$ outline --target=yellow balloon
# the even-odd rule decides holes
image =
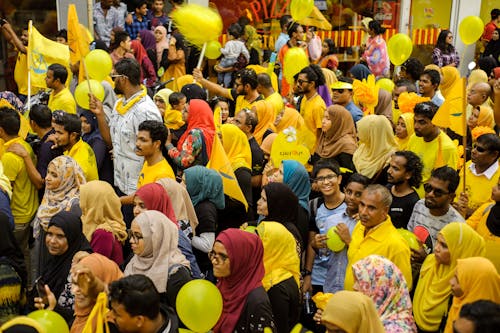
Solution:
[[[103,50],[97,49],[90,52],[86,55],[84,60],[86,68],[89,78],[99,81],[103,81],[111,72],[113,65],[112,60],[109,54]]]
[[[294,76],[298,73],[304,68],[309,65],[308,57],[303,48],[297,47],[293,47],[288,50],[285,55],[284,59],[283,70],[283,74],[286,80],[290,85],[294,85]]]
[[[76,87],[74,95],[77,103],[81,108],[89,110],[89,81],[90,83],[90,90],[92,94],[94,94],[101,102],[104,98],[104,89],[100,82],[96,80],[84,80]]]
[[[220,47],[221,49],[221,45],[217,40],[213,40],[208,42],[206,48],[205,52],[205,56],[209,59],[218,59],[221,54]]]
[[[278,134],[278,135],[274,141],[271,150],[271,159],[274,165],[280,165],[283,160],[295,160],[299,162],[304,165],[306,164],[310,157],[310,152],[308,148],[301,143],[303,142],[298,140],[299,137],[297,131],[293,127],[289,127]]]
[[[314,7],[314,0],[292,0],[290,5],[290,9],[291,15],[294,21],[298,21],[303,19],[307,17],[312,11]]]
[[[391,80],[387,78],[384,78],[377,80],[375,86],[381,89],[383,89],[391,93],[392,93],[393,90],[395,86],[395,83]]]
[[[335,231],[336,229],[336,225],[328,230],[327,235],[328,239],[327,240],[327,247],[334,252],[339,252],[344,249],[346,245]]]
[[[390,61],[395,65],[398,66],[404,63],[411,55],[413,46],[410,38],[407,34],[399,33],[390,38],[387,45],[388,53]]]
[[[416,235],[410,231],[405,229],[399,228],[397,230],[400,234],[405,240],[410,248],[417,250],[420,248]]]
[[[469,45],[474,43],[479,40],[479,39],[483,33],[484,24],[481,18],[477,16],[467,16],[460,22],[459,27],[459,35],[464,44]]]
[[[26,316],[36,321],[48,332],[53,332],[68,333],[69,331],[68,325],[62,316],[54,311],[48,310],[37,310],[30,313]]]
[[[211,8],[202,6],[197,4],[189,4],[181,6],[171,13],[171,16],[175,25],[179,30],[179,31],[190,43],[200,47],[205,43],[210,41],[217,40],[222,33],[223,23],[219,13]]]
[[[176,303],[176,309],[179,317],[186,326],[191,330],[195,332],[207,332],[214,327],[222,313],[223,303],[222,295],[216,286],[208,281],[204,280],[192,280],[184,285],[180,290],[177,296]]]

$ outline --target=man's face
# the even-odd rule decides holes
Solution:
[[[368,192],[365,190],[362,195],[359,205],[359,216],[361,224],[366,228],[370,229],[378,225],[386,220],[389,209],[382,201],[382,195],[378,192]]]
[[[119,332],[128,333],[135,333],[140,331],[140,325],[142,320],[142,316],[132,316],[128,313],[123,305],[118,303],[115,301],[110,301],[111,306],[110,317],[117,327]]]
[[[251,126],[247,125],[247,116],[246,111],[241,111],[237,113],[233,119],[232,123],[242,130],[245,134],[248,134],[250,129],[249,127]]]
[[[153,142],[151,138],[150,133],[149,131],[138,131],[137,137],[136,140],[136,146],[135,151],[138,156],[143,156],[147,157],[153,155],[157,150],[158,152],[159,148],[160,142],[158,141]]]
[[[473,106],[478,106],[482,104],[483,104],[487,97],[483,92],[474,85],[470,90],[467,95],[467,103]]]
[[[72,137],[69,132],[65,130],[63,125],[58,125],[60,124],[53,123],[53,125],[55,132],[55,138],[57,145],[65,150],[72,144]]]
[[[480,167],[487,167],[491,165],[497,161],[498,157],[498,153],[494,151],[490,151],[485,143],[481,142],[476,142],[473,146],[471,153],[471,159],[473,163]]]
[[[48,88],[52,89],[56,88],[56,86],[54,76],[54,72],[51,70],[47,70],[46,76],[45,79],[46,84]]]
[[[398,103],[397,102],[399,97],[401,93],[406,92],[408,91],[406,86],[401,86],[399,87],[395,87],[392,93],[393,94],[393,98],[394,104],[396,109],[399,109]]]
[[[407,181],[411,178],[411,173],[406,171],[406,165],[407,161],[405,157],[401,156],[393,155],[390,160],[389,167],[387,172],[388,176],[388,181],[390,184],[397,185],[402,184]]]
[[[416,136],[421,137],[429,137],[433,133],[435,129],[435,125],[433,124],[431,119],[424,117],[425,116],[415,114],[414,117],[414,131]]]
[[[24,46],[28,46],[29,36],[28,31],[27,29],[23,29],[22,31],[21,38],[21,42],[22,42]]]
[[[61,44],[68,45],[67,40],[63,37],[56,37],[56,42]]]
[[[236,78],[234,82],[234,87],[238,95],[245,95],[246,93],[244,84],[242,82],[241,78]]]
[[[143,16],[146,16],[147,14],[147,5],[145,4],[144,3],[141,7],[137,8],[136,9],[136,14]]]
[[[297,92],[300,94],[306,94],[310,92],[312,88],[312,85],[313,83],[309,81],[306,74],[299,74],[297,79],[296,82]]]
[[[304,36],[304,31],[301,25],[297,29],[297,31],[292,34],[292,37],[299,41],[302,41]]]
[[[352,96],[352,90],[348,89],[332,89],[332,101],[334,104],[338,104],[344,106],[348,104],[351,100]]]
[[[104,9],[110,8],[113,3],[113,0],[101,0],[101,7]]]
[[[426,74],[422,74],[420,77],[419,84],[419,89],[421,94],[426,97],[433,97],[437,88],[436,86],[432,84],[430,76]]]
[[[425,185],[424,183],[425,197],[425,206],[430,209],[442,209],[449,206],[455,196],[455,193],[449,193],[448,189],[449,181],[445,181],[432,177],[428,181]]]
[[[114,92],[118,95],[123,94],[123,88],[122,83],[124,79],[125,81],[125,77],[117,73],[112,73],[111,76],[114,82]]]
[[[153,6],[154,11],[158,13],[161,12],[163,12],[164,4],[165,3],[161,0],[155,0]]]
[[[120,44],[120,45],[125,51],[130,52],[131,50],[131,41],[130,37],[127,37],[126,40],[122,41]]]

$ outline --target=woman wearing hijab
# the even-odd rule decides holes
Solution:
[[[491,108],[483,106],[476,106],[467,120],[467,125],[469,130],[472,131],[476,127],[481,126],[488,127],[494,129],[495,125],[493,110]]]
[[[352,161],[352,154],[357,150],[356,137],[356,128],[350,112],[340,105],[331,105],[325,112],[322,122],[322,131],[319,137],[315,155],[316,159],[323,158],[332,158],[339,163],[340,166],[350,170],[355,171],[354,165]]]
[[[133,208],[134,217],[136,217],[142,212],[149,210],[154,210],[163,213],[169,220],[175,224],[178,230],[179,237],[178,238],[178,246],[183,255],[189,260],[191,268],[192,275],[197,278],[201,276],[191,244],[191,240],[185,235],[179,226],[170,197],[161,184],[155,183],[150,183],[143,186],[137,190],[134,196],[134,210]]]
[[[445,100],[449,98],[453,92],[457,89],[456,86],[460,84],[460,74],[457,68],[450,66],[446,66],[441,68],[442,78],[439,88]]]
[[[238,227],[245,222],[253,219],[254,204],[252,194],[252,185],[251,181],[252,175],[251,171],[252,161],[252,155],[248,139],[244,132],[235,125],[231,124],[223,124],[221,128],[223,146],[239,185],[248,204],[248,211],[245,213],[245,207],[237,201],[229,199],[224,210],[224,216],[231,215],[227,222],[230,222],[230,226],[225,223],[226,219],[221,217],[220,223],[224,228],[233,227]]]
[[[69,333],[81,333],[84,329],[90,314],[97,300],[97,297],[100,292],[107,292],[107,286],[112,282],[118,280],[123,277],[123,273],[115,262],[98,253],[86,254],[76,262],[75,258],[81,255],[79,253],[74,258],[71,270],[72,285],[72,293],[75,297],[74,312],[74,319]],[[91,327],[93,332],[97,331],[95,324]]]
[[[135,58],[139,64],[141,69],[141,74],[140,79],[141,83],[145,83],[146,87],[151,87],[157,82],[157,78],[156,73],[154,66],[149,58],[145,49],[142,45],[140,41],[136,40],[131,40],[131,49],[133,52]]]
[[[277,115],[274,124],[276,128],[276,134],[291,126],[298,130],[299,130],[305,126],[303,117],[296,109],[285,107],[284,110]]]
[[[280,182],[288,185],[293,192],[298,197],[299,201],[297,220],[297,224],[305,249],[307,245],[309,217],[309,196],[311,189],[309,178],[309,175],[304,166],[300,163],[294,160],[283,160],[276,177],[276,182]]]
[[[364,79],[367,79],[368,75],[372,74],[372,73],[368,67],[364,64],[355,64],[348,72],[348,76],[361,81]]]
[[[378,94],[378,102],[376,106],[375,105],[374,113],[377,115],[383,115],[387,117],[391,123],[392,125],[392,94],[387,91],[383,89],[379,89]]]
[[[30,301],[34,300],[36,307],[40,309],[48,309],[56,311],[64,317],[69,323],[73,316],[74,297],[71,293],[71,285],[70,270],[74,256],[78,251],[92,252],[91,247],[82,231],[82,223],[80,217],[74,213],[65,211],[60,211],[51,218],[44,238],[46,255],[48,259],[46,263],[41,269],[41,281],[46,285],[45,289],[48,295],[48,304],[44,304],[42,299],[37,294],[35,289],[30,295]]]
[[[436,245],[434,249],[434,253],[427,256],[421,268],[419,278],[413,299],[413,308],[414,316],[418,329],[429,332],[438,332],[441,326],[445,324],[443,320],[448,308],[449,299],[451,295],[450,280],[455,274],[458,259],[461,259],[478,256],[484,256],[485,250],[485,244],[484,240],[481,236],[465,223],[453,222],[447,225],[438,233]]]
[[[263,140],[261,145],[260,146],[261,149],[264,155],[264,158],[267,163],[270,159],[270,155],[272,150],[272,146],[274,142],[274,141],[278,135],[277,133],[271,133]]]
[[[71,211],[78,215],[81,215],[81,210],[79,204],[80,190],[80,186],[86,183],[84,174],[77,162],[73,158],[63,155],[55,158],[49,163],[45,180],[45,193],[42,200],[33,223],[33,235],[35,239],[33,258],[36,258],[33,263],[33,274],[37,275],[40,270],[45,264],[45,260],[43,246],[44,240],[44,234],[52,217],[60,211]]]
[[[165,125],[169,128],[169,126],[174,125],[178,122],[183,123],[177,129],[183,125],[184,125],[184,121],[182,119],[182,114],[179,112],[175,112],[176,117],[172,119],[166,119],[169,115],[167,112],[171,110],[171,106],[169,102],[169,98],[173,91],[167,88],[165,88],[160,90],[154,95],[153,99],[162,116],[164,120]]]
[[[168,67],[165,68],[165,72],[161,77],[161,82],[166,82],[172,78],[176,79],[186,74],[186,67],[185,44],[184,37],[178,33],[174,33],[170,38],[169,42],[168,53]],[[172,89],[174,87],[175,81],[166,85],[167,87]]]
[[[243,39],[245,40],[245,44],[250,54],[250,59],[247,65],[260,65],[262,61],[262,55],[263,55],[261,38],[254,27],[249,24],[244,26],[244,34]]]
[[[300,294],[299,290],[300,282],[300,260],[296,241],[294,237],[282,223],[263,221],[258,226],[256,230],[263,243],[264,251],[263,260],[265,273],[262,283],[264,288],[267,292],[271,305],[277,330],[280,333],[290,333],[299,320],[300,298]],[[266,203],[264,201],[260,206],[261,210],[265,210]]]
[[[453,328],[453,323],[459,316],[460,310],[464,304],[472,303],[479,300],[487,300],[496,303],[500,303],[500,276],[492,262],[486,258],[480,257],[471,257],[457,260],[456,271],[450,282],[453,297],[453,301],[449,311],[446,326],[444,332],[449,333],[455,332]]]
[[[168,56],[169,42],[167,38],[167,29],[163,26],[157,26],[154,30],[154,36],[156,44],[155,45],[155,55],[153,64],[154,64],[156,69],[159,74],[161,73],[160,68],[163,68],[163,73],[169,65],[168,60]],[[159,75],[162,82],[163,80],[162,75]]]
[[[189,194],[197,216],[199,223],[195,231],[196,235],[192,239],[193,250],[200,268],[203,273],[211,272],[211,264],[207,257],[207,253],[211,250],[214,242],[219,219],[219,211],[225,209],[225,200],[221,176],[214,170],[199,166],[195,166],[185,170],[184,175],[184,183]]]
[[[80,189],[80,205],[82,212],[82,216],[83,232],[90,244],[94,252],[98,253],[114,261],[120,266],[123,262],[123,252],[122,247],[127,237],[126,227],[121,210],[121,203],[112,186],[104,181],[95,180],[82,185]]]
[[[355,291],[339,291],[332,296],[328,302],[321,318],[321,322],[326,328],[328,332],[364,333],[366,332],[375,333],[384,333],[386,332],[377,313],[377,311],[372,300],[367,296]]]
[[[378,255],[371,255],[356,262],[352,267],[355,278],[355,282],[354,289],[371,298],[373,301],[386,331],[396,333],[407,333],[411,332],[416,333],[417,331],[412,313],[412,305],[407,284],[399,268],[386,258]]]
[[[378,21],[373,20],[368,23],[368,31],[369,37],[366,44],[366,48],[360,59],[365,62],[370,70],[375,76],[376,78],[388,76],[390,67],[389,57],[387,50],[387,46],[383,36],[386,30]]]
[[[187,129],[179,139],[176,148],[171,143],[171,137],[167,138],[166,146],[170,157],[176,165],[184,169],[197,165],[206,165],[210,159],[215,132],[215,125],[213,117],[213,113],[206,101],[195,99],[190,101],[182,114],[184,119],[187,123]]]
[[[218,279],[217,286],[223,297],[223,310],[219,321],[213,329],[214,333],[237,332],[263,332],[265,327],[269,327],[273,332],[277,332],[273,318],[273,314],[269,298],[263,286],[262,280],[266,274],[263,263],[263,255],[264,251],[261,239],[257,235],[238,229],[227,229],[220,233],[215,242],[209,256],[214,268],[214,276]]]
[[[458,53],[453,45],[453,35],[451,31],[447,30],[442,30],[438,36],[437,42],[432,54],[433,63],[440,67],[448,66],[452,66],[458,69],[460,63],[460,59]]]
[[[414,114],[409,112],[407,113],[402,113],[398,119],[395,129],[395,134],[394,138],[398,146],[398,150],[407,150],[409,138],[413,135],[414,131]]]
[[[253,133],[253,135],[259,145],[260,145],[265,137],[270,134],[276,131],[274,124],[275,120],[275,113],[271,103],[262,100],[255,102],[252,106],[252,110],[257,116],[257,120],[258,122]]]
[[[367,115],[357,122],[359,145],[358,149],[353,153],[353,162],[355,167],[358,172],[372,180],[373,183],[387,184],[387,170],[392,153],[397,150],[397,146],[390,121],[385,116],[379,115]]]
[[[148,276],[153,282],[161,296],[163,303],[175,308],[177,295],[181,287],[192,279],[189,262],[178,248],[178,231],[176,225],[167,217],[158,211],[148,210],[137,215],[132,222],[129,234],[131,246],[134,255],[125,268],[124,275],[142,274]]]
[[[95,154],[99,178],[100,179],[112,184],[114,183],[113,176],[113,162],[109,150],[100,133],[96,116],[91,111],[82,109],[80,113],[80,118],[82,122],[82,140],[90,145]]]
[[[3,323],[12,318],[20,315],[25,291],[27,284],[27,273],[23,255],[14,236],[12,228],[8,218],[6,214],[0,212],[0,307],[2,310],[0,313],[0,323]]]
[[[497,28],[497,29],[493,31],[492,36],[490,40],[486,46],[483,55],[483,57],[490,57],[494,58],[497,62],[497,64],[500,64],[500,28]]]

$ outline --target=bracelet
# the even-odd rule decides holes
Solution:
[[[305,269],[301,272],[302,277],[309,276],[313,273],[309,270]]]

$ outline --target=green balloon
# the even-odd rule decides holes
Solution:
[[[39,324],[45,328],[46,332],[69,333],[69,329],[67,324],[63,317],[57,313],[53,311],[49,310],[38,310],[28,314],[28,317],[36,320]]]
[[[336,232],[336,225],[328,230],[327,235],[328,239],[327,240],[327,247],[334,252],[338,252],[342,251],[345,247],[346,244],[344,243],[340,237]]]
[[[405,229],[399,228],[397,229],[400,234],[405,240],[409,246],[411,248],[417,250],[420,248],[420,245],[415,234]]]

